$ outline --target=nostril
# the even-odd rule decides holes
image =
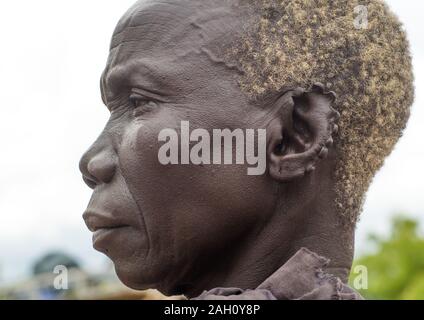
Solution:
[[[105,183],[111,182],[115,174],[116,168],[116,163],[117,159],[112,148],[107,147],[99,145],[99,142],[97,142],[84,154],[80,161],[79,165],[83,178],[85,182],[90,188],[94,188],[99,185]]]
[[[82,177],[83,181],[87,184],[87,186],[93,189],[97,186],[98,182],[97,182],[95,177],[91,175],[88,169],[89,161],[90,163],[90,158],[91,156],[89,152],[86,152],[81,159],[79,163],[79,167],[81,174],[82,172]]]
[[[97,182],[95,180],[84,175],[82,177],[84,181],[88,186],[89,187],[92,189],[93,189],[97,186]]]
[[[112,179],[115,173],[115,162],[113,156],[105,152],[101,152],[91,158],[87,165],[87,170],[89,175],[84,176],[95,183],[96,185],[100,183],[109,183]]]

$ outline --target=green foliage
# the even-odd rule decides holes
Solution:
[[[356,260],[352,269],[355,270],[355,266],[361,265],[366,267],[368,271],[368,289],[359,291],[366,299],[392,299],[396,300],[413,299],[424,299],[424,238],[419,235],[418,228],[418,223],[414,220],[399,216],[393,219],[391,235],[386,239],[371,235],[369,239],[370,243],[376,248],[375,253],[363,256]],[[352,272],[350,282],[354,286],[354,278],[359,275]]]

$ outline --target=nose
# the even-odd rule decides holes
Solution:
[[[111,182],[114,176],[116,169],[116,156],[114,153],[113,148],[97,146],[96,143],[82,156],[79,166],[85,182],[90,188],[94,188],[101,184],[105,184]]]

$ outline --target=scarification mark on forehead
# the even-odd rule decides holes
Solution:
[[[158,41],[163,40],[157,37],[172,33],[175,35],[179,34],[175,28],[181,28],[192,12],[192,8],[189,6],[184,6],[180,3],[172,2],[152,1],[146,2],[140,1],[124,15],[117,27],[112,38],[111,49],[125,42],[138,41],[141,36],[146,36],[150,34]]]

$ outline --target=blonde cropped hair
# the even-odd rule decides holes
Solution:
[[[256,100],[283,87],[307,87],[316,82],[323,83],[337,94],[335,108],[340,112],[339,133],[335,140],[337,155],[335,191],[337,195],[335,205],[346,221],[355,223],[361,210],[364,196],[376,172],[393,149],[407,123],[414,94],[411,60],[407,38],[400,22],[381,0],[261,0],[257,1],[239,0],[244,4],[251,6],[254,19],[250,21],[241,42],[231,48],[228,54],[237,60],[244,73],[240,81],[240,86],[251,98]]]

